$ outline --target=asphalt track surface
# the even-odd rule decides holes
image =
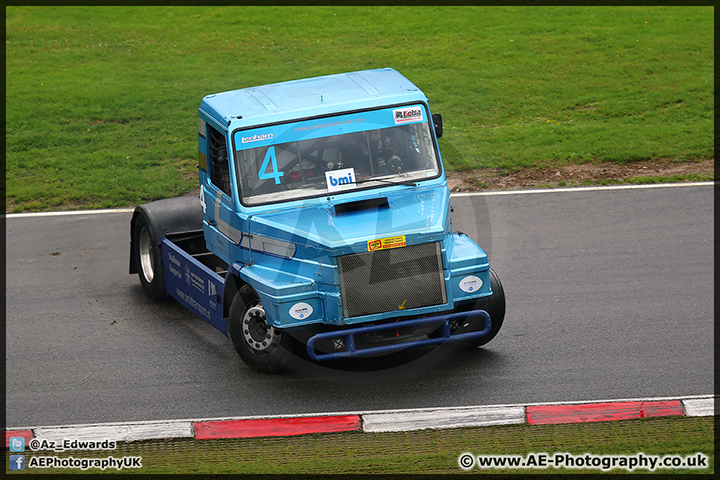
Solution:
[[[560,191],[556,192],[453,196],[454,228],[465,232],[485,248],[504,285],[508,306],[505,324],[497,337],[484,348],[459,353],[446,348],[428,348],[381,358],[314,365],[298,358],[291,371],[276,376],[252,372],[237,358],[229,339],[172,301],[155,303],[144,297],[136,276],[128,274],[130,212],[51,216],[9,216],[7,220],[6,422],[8,427],[267,415],[286,415],[393,409],[597,400],[602,399],[701,395],[713,393],[713,253],[713,185],[656,188]]]

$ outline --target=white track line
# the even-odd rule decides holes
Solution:
[[[608,186],[586,187],[554,188],[527,190],[507,190],[476,192],[457,192],[451,193],[451,197],[493,196],[506,195],[538,194],[545,193],[564,193],[571,192],[580,193],[592,191],[604,191],[638,189],[686,187],[711,186],[715,184],[712,180],[707,182],[695,182],[639,185],[618,185]],[[134,208],[123,208],[121,209],[87,210],[57,211],[51,212],[35,212],[11,214],[5,214],[6,218],[20,218],[54,216],[77,215],[112,214],[126,214],[134,212]]]
[[[6,218],[20,218],[35,217],[58,216],[88,215],[107,214],[114,214],[119,213],[126,214],[134,212],[134,208],[125,208],[121,209],[114,209],[92,210],[79,210],[65,211],[43,212],[34,212],[11,214],[6,214]]]
[[[459,192],[450,194],[453,197],[480,196],[512,195],[527,194],[556,193],[565,193],[570,192],[581,193],[591,191],[602,191],[625,190],[663,188],[682,187],[711,186],[715,184],[712,180],[707,182],[694,182],[678,183],[656,184],[628,185],[614,185],[606,186],[584,187],[553,188],[524,190],[509,190],[477,192]]]

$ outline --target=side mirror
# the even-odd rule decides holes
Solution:
[[[443,133],[443,128],[442,117],[441,115],[436,113],[437,114],[432,114],[432,119],[436,135],[437,139],[438,138],[442,137]]]

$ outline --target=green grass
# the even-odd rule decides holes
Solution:
[[[391,66],[407,76],[430,96],[432,110],[443,114],[447,134],[439,141],[447,169],[502,168],[510,169],[604,161],[627,162],[662,158],[683,161],[713,158],[714,12],[712,7],[286,7],[7,7],[6,12],[6,145],[7,200],[14,211],[120,207],[185,193],[196,187],[196,110],[203,95],[242,87],[332,73]]]
[[[516,425],[390,433],[341,433],[243,439],[207,440],[180,439],[119,444],[116,450],[101,452],[27,453],[26,462],[33,455],[55,455],[59,457],[92,458],[134,456],[142,456],[142,470],[123,470],[123,473],[164,474],[194,473],[209,474],[389,474],[463,473],[458,464],[459,455],[466,452],[476,455],[526,455],[531,452],[552,454],[568,452],[574,455],[634,455],[640,452],[646,455],[693,455],[700,451],[709,457],[709,468],[700,470],[656,470],[655,473],[714,473],[714,417],[665,417],[639,420],[557,425]],[[481,470],[476,467],[469,473],[603,473],[599,470],[549,469],[503,469]],[[80,470],[55,469],[49,470],[26,469],[23,473],[80,473]],[[98,469],[90,469],[85,473],[99,473]],[[617,469],[609,473],[628,473]],[[634,473],[650,473],[647,469]]]

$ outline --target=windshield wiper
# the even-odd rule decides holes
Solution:
[[[412,180],[394,181],[390,179],[384,178],[367,178],[369,179],[359,180],[354,183],[358,184],[370,182],[381,182],[394,185],[398,185],[417,186],[417,180]]]

